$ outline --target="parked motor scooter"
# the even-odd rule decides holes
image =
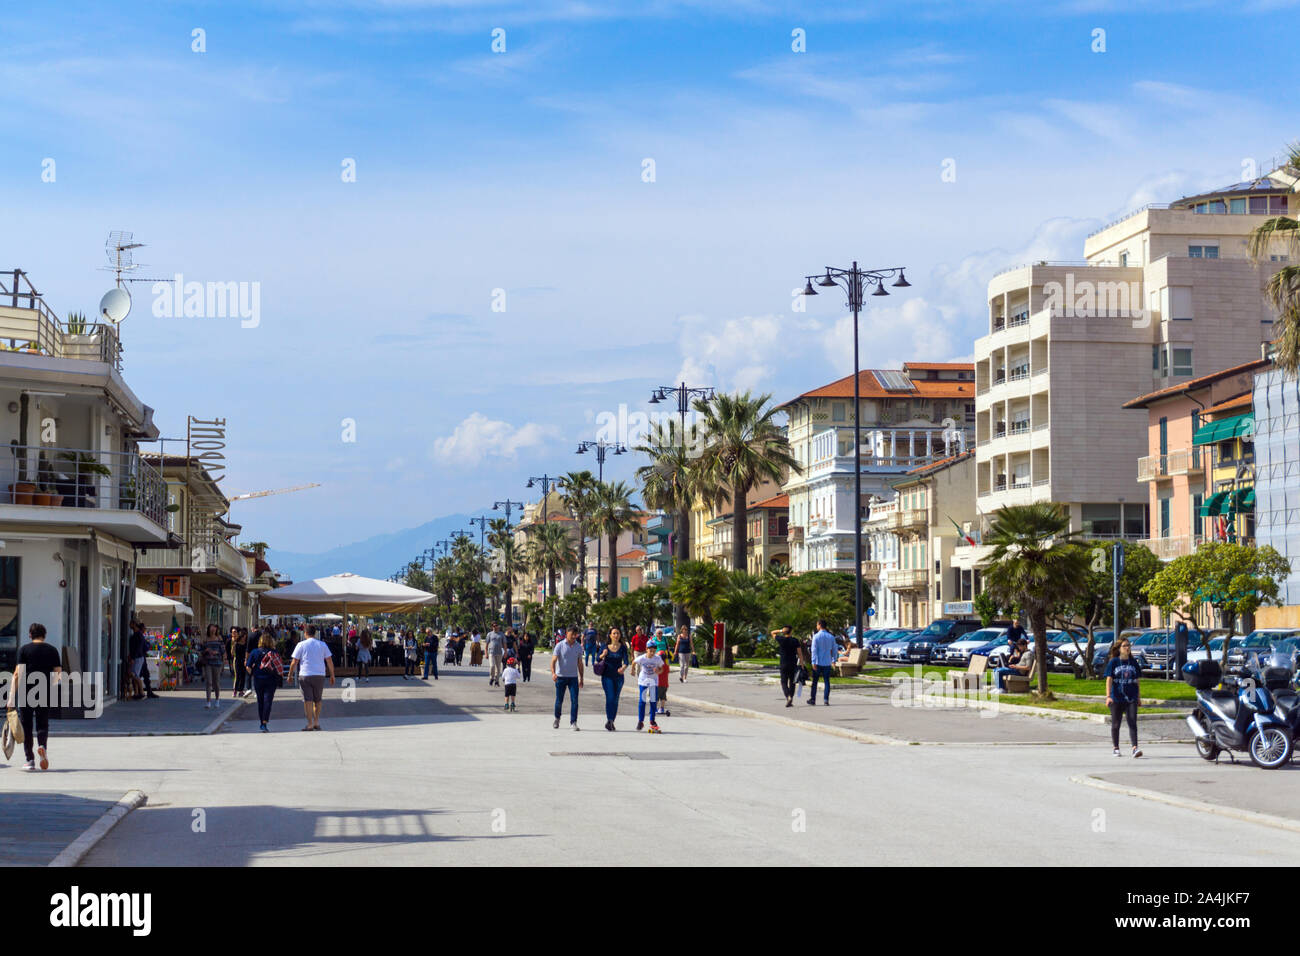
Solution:
[[[1221,751],[1248,753],[1253,763],[1263,769],[1274,769],[1284,765],[1292,758],[1293,738],[1286,720],[1277,713],[1277,702],[1266,684],[1277,681],[1278,675],[1255,659],[1246,669],[1247,673],[1228,687],[1218,688],[1222,676],[1218,661],[1191,661],[1183,667],[1184,679],[1197,690],[1197,708],[1186,720],[1195,737],[1198,755],[1207,760],[1216,760]]]

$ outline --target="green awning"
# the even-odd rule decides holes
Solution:
[[[1209,517],[1216,516],[1222,513],[1223,504],[1228,497],[1229,491],[1221,491],[1216,493],[1203,503],[1200,513],[1201,517]]]
[[[1253,509],[1255,502],[1255,493],[1253,487],[1238,488],[1234,493],[1234,507],[1237,511]]]
[[[1193,446],[1199,446],[1208,445],[1238,437],[1253,434],[1253,412],[1239,415],[1204,423],[1193,437]]]

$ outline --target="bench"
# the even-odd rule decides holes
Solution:
[[[867,653],[865,649],[856,648],[849,650],[847,660],[837,661],[832,667],[832,672],[838,676],[845,677],[855,676],[861,671],[867,660]]]
[[[1005,692],[1009,694],[1027,694],[1030,690],[1031,682],[1029,676],[1010,674],[1003,678]]]
[[[948,671],[953,689],[960,690],[977,690],[983,686],[988,660],[987,656],[981,655],[972,655],[966,672]]]

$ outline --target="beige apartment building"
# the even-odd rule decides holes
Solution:
[[[870,583],[876,598],[875,626],[924,627],[937,617],[970,617],[973,613],[972,601],[979,588],[979,570],[950,567],[955,549],[967,543],[966,536],[975,517],[975,459],[974,450],[911,470],[892,482],[893,499],[873,501],[863,528],[871,544],[864,560],[864,579]],[[893,538],[878,550],[882,537]]]
[[[1166,205],[1150,205],[1102,228],[1085,241],[1083,262],[1035,263],[1006,270],[989,281],[989,331],[975,343],[977,506],[984,518],[1004,505],[1051,501],[1068,507],[1073,527],[1099,537],[1151,537],[1148,489],[1137,483],[1131,462],[1148,455],[1148,429],[1142,419],[1122,407],[1127,400],[1185,382],[1207,372],[1257,360],[1261,343],[1272,339],[1274,316],[1262,293],[1274,268],[1256,266],[1247,255],[1247,235],[1269,216],[1296,213],[1295,176],[1280,172]]]

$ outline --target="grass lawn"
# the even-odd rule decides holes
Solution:
[[[1017,695],[1001,694],[998,699],[1001,703],[1096,714],[1109,714],[1109,710],[1103,701],[1095,703],[1083,701],[1063,700],[1048,702],[1040,702],[1027,695]],[[1138,714],[1146,714],[1169,713],[1168,709],[1141,707]]]
[[[1105,680],[1079,680],[1071,674],[1060,672],[1048,672],[1048,689],[1056,693],[1098,697],[1104,713]],[[1139,684],[1142,698],[1172,701],[1195,701],[1195,690],[1186,683],[1146,679]],[[914,666],[887,665],[866,668],[860,673],[880,678],[888,678],[897,673],[911,678],[915,673]],[[935,665],[922,667],[922,675],[929,679],[945,680],[948,670],[961,670],[957,668],[942,668]]]

